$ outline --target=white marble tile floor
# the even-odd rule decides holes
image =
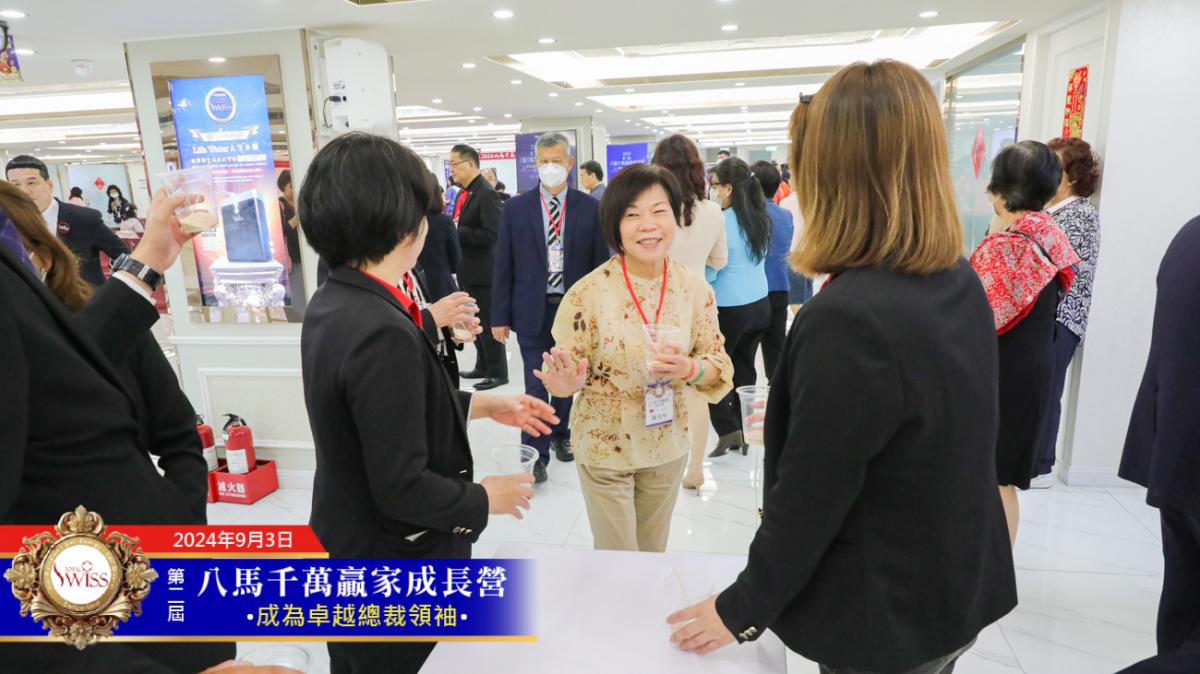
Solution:
[[[1016,610],[982,633],[973,649],[960,662],[955,674],[1110,674],[1155,652],[1154,623],[1163,573],[1157,512],[1144,504],[1144,491],[1137,488],[1071,488],[1058,483],[1052,488],[1021,493],[1021,526],[1015,551],[1020,603]],[[699,494],[682,490],[672,521],[668,550],[744,556],[754,533],[757,477],[753,456],[730,455],[705,462],[706,483]],[[522,521],[497,517],[485,530],[473,553],[478,557],[490,557],[501,544],[513,543],[589,548],[592,541],[575,466],[551,460],[549,482],[538,486],[532,509]],[[281,489],[253,505],[209,504],[210,523],[306,523],[311,509],[311,489]],[[473,423],[470,432],[479,476],[491,470],[488,449],[499,443],[519,440],[516,432],[486,421]],[[312,674],[328,673],[328,659],[322,644],[304,644],[313,656]],[[789,672],[816,672],[816,667],[795,656],[789,659]],[[500,391],[519,392],[519,357],[513,357],[511,383]],[[240,644],[247,651],[262,644]]]

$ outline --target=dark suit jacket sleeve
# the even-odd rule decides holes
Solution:
[[[595,214],[594,219],[595,224],[594,231],[594,239],[592,249],[591,269],[598,267],[612,257],[613,252],[609,245],[603,228],[599,218],[598,208],[594,210]]]
[[[751,639],[762,635],[790,601],[803,590],[840,531],[846,515],[859,497],[870,460],[886,445],[898,426],[903,401],[898,365],[878,321],[866,306],[841,298],[805,309],[785,355],[790,413],[782,422],[787,424],[787,435],[777,463],[777,480],[764,498],[764,519],[750,547],[748,565],[733,584],[718,596],[716,608],[726,627],[736,635],[753,626],[758,629]]]
[[[17,323],[18,318],[4,287],[0,286],[0,372],[4,372],[3,383],[0,387],[0,428],[0,460],[6,468],[0,472],[0,517],[6,516],[13,506],[19,494],[29,421],[29,369]],[[0,268],[0,273],[10,274],[9,270]]]
[[[496,242],[501,218],[502,206],[499,196],[496,192],[489,190],[481,190],[469,198],[473,200],[477,199],[481,226],[477,228],[473,227],[459,227],[459,233],[461,244],[469,246],[489,248]]]
[[[491,322],[492,326],[512,327],[513,277],[515,270],[512,236],[514,206],[505,208],[502,215],[498,238],[494,253],[492,292]]]
[[[360,441],[371,494],[379,510],[391,519],[450,533],[457,527],[473,529],[472,540],[486,527],[488,516],[488,498],[482,486],[461,479],[440,475],[427,468],[429,437],[424,423],[429,407],[436,413],[453,414],[449,399],[430,399],[427,395],[427,377],[421,355],[426,346],[412,332],[393,325],[381,325],[365,338],[344,362],[339,376]]]
[[[92,231],[93,247],[97,250],[102,250],[114,260],[119,256],[131,252],[127,245],[105,225],[99,211],[92,209],[80,209],[86,212],[88,217],[87,224]]]
[[[175,374],[151,333],[144,331],[134,340],[136,344],[128,362],[139,383],[143,395],[147,418],[141,421],[147,426],[150,452],[159,457],[158,465],[163,469],[166,478],[183,494],[198,522],[205,523],[207,495],[207,465],[203,457],[201,441],[195,427],[195,410],[180,387]]]
[[[447,224],[446,228],[449,233],[446,239],[446,256],[448,264],[448,271],[452,273],[456,273],[462,256],[458,230],[447,217]]]
[[[130,336],[148,331],[160,317],[157,310],[143,297],[119,279],[111,278],[98,288],[94,296],[76,316],[78,324],[95,342],[111,363],[122,363],[127,358],[135,342]]]

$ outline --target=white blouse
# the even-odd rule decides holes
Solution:
[[[707,266],[717,270],[726,267],[728,257],[724,216],[720,205],[713,201],[697,199],[694,204],[692,225],[686,227],[680,226],[676,231],[676,237],[669,252],[671,258],[703,277]]]

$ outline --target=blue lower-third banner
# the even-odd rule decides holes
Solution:
[[[0,601],[0,638],[43,637],[57,624],[85,614],[95,616],[115,615],[107,632],[96,637],[152,638],[265,638],[331,640],[381,639],[460,640],[531,640],[534,636],[534,570],[529,560],[495,559],[292,559],[268,558],[202,559],[186,558],[133,561],[118,557],[105,564],[106,550],[76,546],[59,554],[50,553],[36,565],[17,563],[7,574],[14,592]],[[45,590],[53,590],[50,603],[44,600]]]

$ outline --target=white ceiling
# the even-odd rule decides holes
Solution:
[[[118,87],[126,80],[123,41],[304,26],[327,34],[359,37],[382,43],[395,58],[399,105],[431,106],[478,118],[472,128],[513,124],[524,118],[543,116],[593,116],[605,123],[613,136],[646,133],[635,125],[650,116],[662,118],[661,109],[636,113],[616,111],[603,103],[604,97],[625,93],[625,86],[566,90],[488,59],[509,54],[795,36],[858,30],[901,29],[917,26],[1000,21],[1021,21],[995,40],[1011,38],[1087,4],[1093,0],[879,0],[619,0],[418,0],[401,4],[360,7],[341,0],[126,0],[101,4],[93,0],[0,0],[0,10],[23,10],[29,17],[8,21],[18,47],[34,49],[37,54],[21,58],[26,82],[14,85],[0,84],[0,98],[50,88],[68,88],[105,83]],[[655,105],[671,92],[729,88],[735,79],[749,87],[795,87],[822,81],[824,76],[747,77],[743,74],[732,79],[636,86],[636,94],[658,94]],[[769,97],[762,104],[748,101],[753,112],[778,112],[791,107]],[[71,60],[93,60],[93,73],[84,80],[75,75]],[[688,108],[682,115],[738,112],[738,107]],[[501,21],[491,15],[500,8],[514,11],[514,18]],[[932,9],[941,12],[935,19],[920,20],[917,13]],[[722,24],[738,24],[737,32],[722,32]],[[540,45],[541,37],[554,37],[554,45]],[[478,66],[468,71],[460,66],[469,60]],[[0,116],[0,129],[14,125]]]

